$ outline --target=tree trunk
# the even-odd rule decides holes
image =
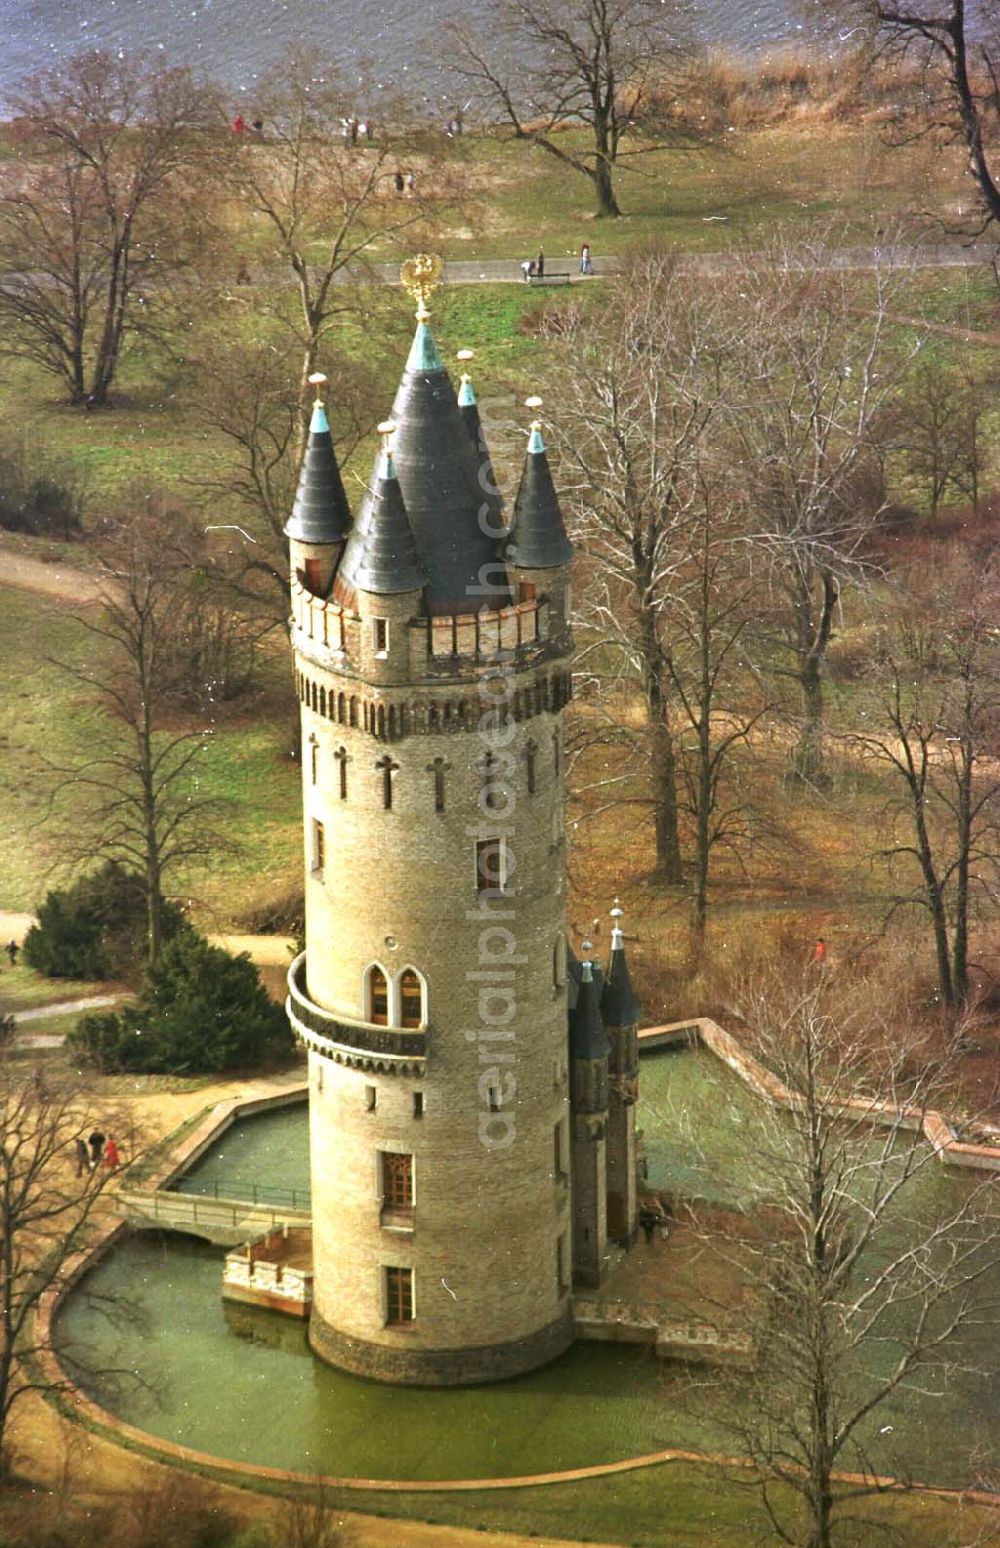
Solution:
[[[809,655],[799,679],[803,708],[802,724],[795,756],[795,774],[805,783],[820,787],[825,779],[823,749],[824,707],[823,686],[818,660]]]
[[[972,843],[972,779],[974,760],[971,737],[967,729],[962,741],[960,754],[961,760],[958,794],[957,828],[958,850],[956,869],[955,912],[952,957],[952,988],[956,1005],[964,1005],[969,993],[968,956],[969,875]]]
[[[929,912],[931,916],[938,972],[939,987],[943,1003],[950,1009],[956,1004],[956,998],[951,963],[946,912],[942,885],[935,870],[930,840],[925,821],[923,791],[911,787],[914,809],[918,856],[923,874]]]
[[[802,727],[795,757],[795,773],[804,782],[817,787],[826,784],[823,738],[824,730],[824,709],[823,672],[826,652],[831,635],[834,612],[839,595],[839,588],[834,576],[826,569],[820,572],[822,592],[819,618],[814,628],[807,631],[800,626],[799,672],[798,677],[803,703]],[[811,613],[811,606],[804,610]]]
[[[667,884],[679,884],[683,878],[678,827],[678,808],[676,782],[676,760],[672,734],[664,709],[660,709],[660,719],[652,724],[652,780],[654,809],[656,873]]]
[[[597,201],[597,218],[610,218],[619,217],[622,213],[614,191],[611,165],[603,156],[599,156],[592,174]]]
[[[651,778],[654,812],[656,875],[669,884],[679,884],[683,878],[678,825],[678,803],[676,779],[676,758],[670,722],[664,671],[654,618],[647,614],[642,618],[643,650],[643,690],[651,742]]]

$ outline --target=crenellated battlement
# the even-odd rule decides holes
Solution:
[[[454,615],[415,616],[405,622],[407,649],[397,655],[397,671],[413,680],[440,676],[443,667],[453,674],[473,676],[482,663],[495,658],[498,652],[516,652],[522,658],[568,644],[562,632],[554,638],[548,598],[537,597],[497,609]],[[314,596],[295,575],[291,588],[291,619],[293,647],[311,657],[317,664],[347,675],[367,675],[371,668],[364,649],[364,629],[373,619],[348,609],[336,599]]]

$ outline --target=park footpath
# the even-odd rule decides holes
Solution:
[[[444,262],[443,283],[460,285],[506,283],[531,284],[538,289],[547,286],[552,280],[567,277],[571,283],[586,283],[593,278],[619,276],[631,261],[626,257],[594,253],[592,275],[581,274],[579,254],[552,253],[546,255],[546,275],[525,281],[521,259],[451,260]],[[992,267],[995,249],[985,244],[942,243],[882,250],[865,247],[845,248],[832,252],[823,268],[838,272],[860,271],[874,268],[876,260],[911,269]],[[748,259],[743,251],[717,251],[698,254],[677,253],[677,273],[713,277],[740,271]],[[380,283],[399,284],[399,266],[383,262],[372,266],[371,273]],[[336,276],[339,283],[352,283],[354,276],[344,269]],[[802,266],[799,260],[777,266],[783,270]]]

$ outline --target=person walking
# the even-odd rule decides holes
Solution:
[[[416,184],[416,176],[415,172],[411,167],[406,176],[406,186],[407,192],[411,195],[415,194]]]
[[[544,253],[540,248],[535,264],[535,272],[538,278],[544,278],[544,266],[545,262]]]
[[[404,176],[401,170],[397,169],[394,175],[394,181],[395,191],[397,196],[402,196],[405,186],[405,181]]]
[[[91,1170],[95,1169],[100,1163],[103,1157],[106,1140],[105,1134],[99,1129],[95,1128],[88,1137],[88,1143],[90,1151],[90,1158],[89,1162]]]
[[[827,944],[823,938],[817,938],[813,950],[813,964],[821,967],[827,964]]]
[[[589,243],[584,243],[581,248],[580,255],[580,271],[581,275],[591,275],[593,272]]]
[[[76,1164],[76,1176],[81,1177],[90,1170],[90,1159],[87,1144],[81,1136],[77,1136],[74,1142],[74,1149]]]
[[[521,266],[524,282],[530,283],[531,279],[535,272],[535,264],[534,260],[529,259],[522,261]]]
[[[5,949],[11,966],[15,966],[20,947],[14,939],[8,941]]]
[[[105,1168],[111,1171],[117,1171],[120,1165],[120,1155],[115,1141],[112,1136],[108,1136],[103,1153],[103,1161]]]

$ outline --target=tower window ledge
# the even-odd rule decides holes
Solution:
[[[429,1028],[413,1029],[397,1029],[333,1014],[311,1001],[306,986],[306,955],[303,951],[292,963],[288,975],[288,994],[286,1008],[293,1030],[306,1044],[343,1062],[357,1062],[367,1067],[370,1061],[390,1069],[413,1065],[420,1071],[427,1049]]]
[[[380,1212],[380,1224],[381,1228],[394,1234],[408,1237],[414,1235],[414,1212],[413,1208],[383,1206]]]

